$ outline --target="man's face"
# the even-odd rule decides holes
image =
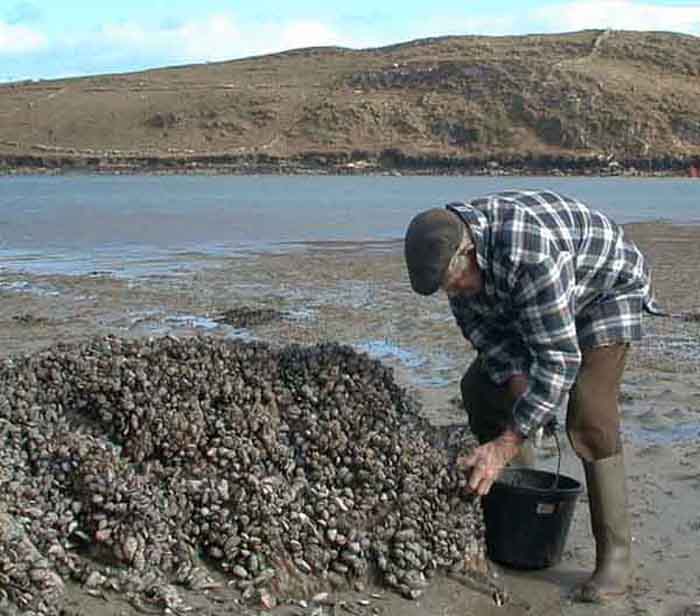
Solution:
[[[483,287],[483,276],[477,264],[476,259],[475,251],[473,248],[459,256],[464,257],[460,260],[461,266],[456,268],[452,271],[448,270],[440,287],[447,293],[448,297],[459,296],[471,297],[479,294]]]

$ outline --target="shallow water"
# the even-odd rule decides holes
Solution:
[[[700,335],[690,331],[676,334],[651,334],[646,336],[640,344],[640,346],[646,353],[658,355],[668,361],[700,362]]]
[[[389,365],[399,365],[408,376],[410,385],[422,388],[433,389],[441,389],[453,383],[455,372],[457,368],[457,361],[448,354],[433,350],[429,351],[404,347],[386,340],[368,340],[353,345],[356,350],[367,353],[371,357]]]
[[[56,296],[60,295],[60,292],[48,285],[41,285],[35,284],[29,280],[16,280],[18,281],[6,282],[0,282],[0,293],[15,293],[34,294],[40,296]]]
[[[670,445],[686,443],[694,443],[700,441],[700,421],[673,426],[662,426],[652,427],[633,425],[627,426],[623,429],[623,433],[627,434],[634,442],[649,445]]]
[[[0,268],[37,274],[84,274],[104,270],[116,276],[134,277],[198,271],[230,256],[345,250],[348,242],[363,242],[365,250],[380,253],[393,241],[402,238],[408,220],[419,210],[503,189],[529,187],[551,188],[583,199],[622,223],[663,219],[686,223],[699,223],[700,182],[690,179],[594,178],[388,177],[159,176],[30,176],[0,178]]]

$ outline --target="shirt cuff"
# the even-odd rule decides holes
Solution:
[[[526,395],[522,395],[515,403],[513,407],[513,429],[526,439],[539,428],[543,421],[545,414],[542,413],[541,409],[534,405],[528,400]]]

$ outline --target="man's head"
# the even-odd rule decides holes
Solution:
[[[481,291],[482,277],[476,263],[474,247],[466,227],[457,214],[447,209],[435,208],[422,212],[414,217],[408,227],[405,238],[405,257],[412,288],[418,293],[429,296],[442,287],[449,295],[462,293],[470,295]]]

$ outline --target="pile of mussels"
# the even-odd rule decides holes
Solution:
[[[478,503],[465,494],[463,477],[454,469],[449,452],[434,443],[411,398],[394,381],[390,369],[351,348],[334,344],[276,349],[264,344],[206,338],[125,340],[108,336],[78,345],[59,345],[34,355],[5,361],[0,372],[0,605],[34,613],[59,613],[68,580],[91,592],[140,593],[173,608],[178,602],[178,588],[201,590],[216,587],[213,575],[224,576],[245,600],[298,597],[323,588],[344,589],[359,581],[383,584],[416,599],[437,571],[477,571],[484,559],[483,521]]]

